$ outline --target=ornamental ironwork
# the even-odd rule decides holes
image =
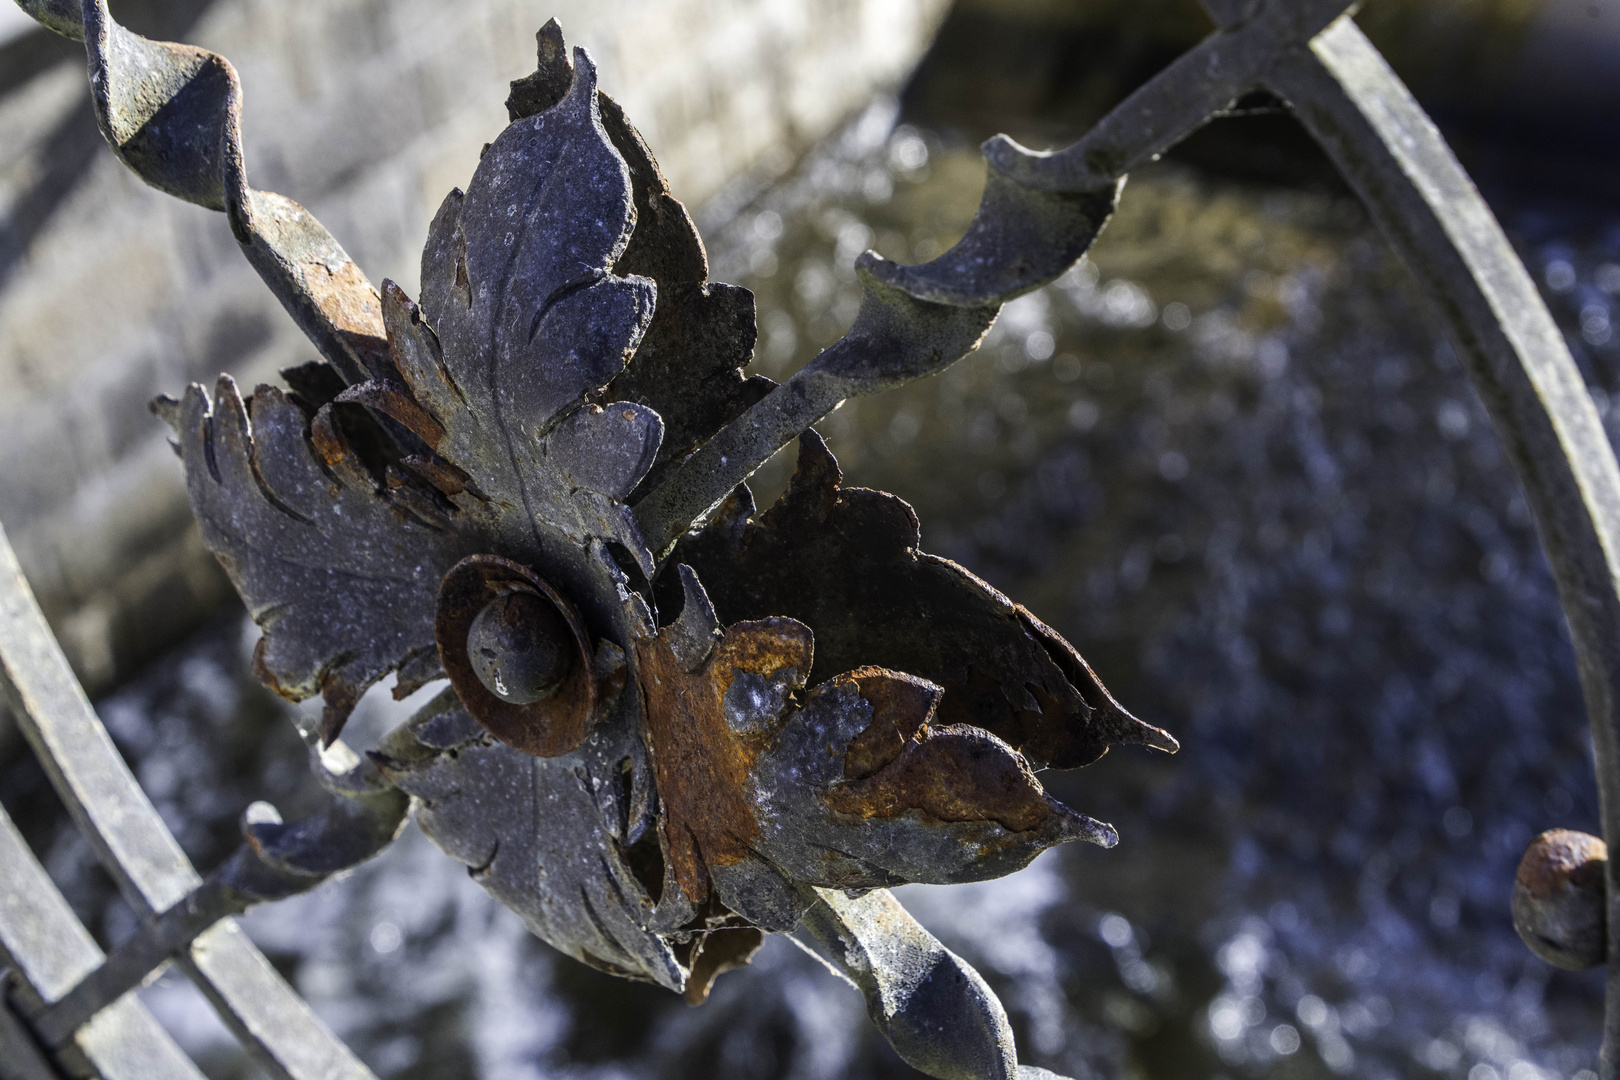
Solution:
[[[374,288],[333,237],[291,199],[249,187],[240,138],[240,86],[229,62],[202,49],[141,39],[111,20],[104,0],[18,0],[43,25],[86,43],[95,113],[114,152],[149,185],[224,214],[245,255],[324,357],[244,396],[230,377],[153,404],[173,433],[200,529],[262,629],[254,670],[283,696],[324,701],[311,763],[333,797],[324,813],[289,825],[262,802],[243,812],[243,846],[204,878],[195,873],[115,753],[0,540],[0,688],[55,785],[146,924],[104,958],[1,815],[0,941],[13,968],[0,1018],[0,1073],[7,1077],[199,1075],[128,991],[169,958],[178,961],[274,1077],[369,1077],[228,917],[301,891],[386,849],[408,817],[539,936],[580,962],[703,1000],[717,975],[748,962],[766,933],[792,934],[862,991],[874,1022],[907,1062],[938,1078],[1051,1076],[1018,1060],[1006,1014],[981,977],[908,916],[886,887],[995,878],[1070,839],[1113,846],[1114,829],[1048,797],[1035,771],[1087,766],[1117,743],[1175,751],[1175,738],[1129,714],[1060,634],[959,566],[921,551],[916,516],[894,495],[847,486],[813,425],[844,400],[936,373],[972,350],[1005,302],[1054,280],[1083,256],[1116,205],[1126,175],[1259,87],[1287,101],[1358,191],[1445,321],[1519,469],[1568,613],[1593,723],[1606,836],[1620,835],[1615,737],[1620,691],[1620,471],[1564,342],[1496,223],[1432,125],[1336,0],[1206,0],[1220,27],[1064,150],[1038,154],[997,136],[980,209],[964,238],[932,263],[903,267],[869,252],[856,261],[865,296],[849,333],[780,385],[744,374],[756,338],[752,296],[709,278],[701,240],[637,132],[554,21],[539,30],[537,71],[512,85],[508,125],[432,220],[416,298],[389,280]],[[1539,838],[1519,871],[1515,923],[1538,954],[1571,967],[1602,963],[1615,950],[1614,881],[1601,840],[1563,832]],[[364,758],[341,742],[345,720],[367,688],[392,673],[399,697],[441,678],[450,686]],[[761,511],[745,481],[773,452],[797,439],[800,465],[785,496]],[[1616,1077],[1620,995],[1611,994],[1601,1075]]]

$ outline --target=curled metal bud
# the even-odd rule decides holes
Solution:
[[[572,604],[536,573],[521,564],[493,555],[474,555],[460,561],[446,574],[440,586],[434,629],[443,668],[468,712],[495,738],[514,748],[539,757],[555,757],[577,748],[594,727],[599,686],[588,636]]]
[[[1608,848],[1603,840],[1581,832],[1559,829],[1544,832],[1530,844],[1518,867],[1512,902],[1513,922],[1521,938],[1534,953],[1555,966],[1575,971],[1602,965],[1607,957],[1605,876]]]

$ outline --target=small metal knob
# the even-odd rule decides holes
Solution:
[[[1579,832],[1561,829],[1544,832],[1531,843],[1519,865],[1512,901],[1513,922],[1520,936],[1533,952],[1555,966],[1576,971],[1605,963],[1607,952],[1606,921],[1606,845],[1601,839]]]
[[[491,554],[474,554],[459,561],[441,580],[434,620],[434,636],[440,659],[461,703],[487,732],[506,745],[535,757],[552,758],[577,749],[595,727],[602,674],[588,633],[569,599],[528,566]]]
[[[549,697],[573,670],[575,645],[572,633],[561,613],[548,600],[528,591],[511,591],[496,598],[478,612],[467,632],[467,655],[474,672],[482,685],[501,700],[516,705],[529,705]]]

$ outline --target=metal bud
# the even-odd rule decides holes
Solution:
[[[1606,919],[1606,843],[1599,838],[1576,831],[1559,829],[1544,832],[1531,843],[1518,867],[1512,902],[1513,922],[1521,938],[1532,951],[1552,965],[1576,971],[1604,964],[1607,956]]]
[[[577,748],[595,727],[599,694],[615,690],[611,670],[600,670],[586,629],[569,600],[531,568],[492,554],[477,554],[461,560],[441,580],[433,629],[442,665],[463,705],[485,730],[504,744],[538,757],[555,757]]]
[[[551,695],[573,668],[574,643],[571,632],[558,610],[546,600],[528,591],[515,591],[496,598],[479,612],[468,631],[467,646],[469,661],[481,684],[502,700],[515,705],[530,705]]]

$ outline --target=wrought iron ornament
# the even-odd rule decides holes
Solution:
[[[1175,750],[1175,740],[1122,710],[1067,641],[958,565],[919,552],[916,517],[894,496],[842,486],[834,459],[813,430],[802,435],[798,476],[778,505],[757,515],[744,484],[710,517],[647,533],[643,505],[690,505],[683,464],[727,422],[746,431],[775,404],[765,380],[742,377],[756,336],[750,293],[708,281],[703,245],[643,143],[553,21],[540,34],[540,70],[513,87],[510,126],[487,148],[468,187],[445,198],[424,251],[420,304],[389,280],[379,291],[388,349],[365,351],[365,377],[345,381],[326,365],[289,372],[290,390],[261,385],[245,400],[229,377],[156,405],[175,432],[198,522],[264,632],[254,660],[261,679],[290,699],[324,696],[323,741],[331,744],[366,687],[395,671],[399,697],[446,675],[452,684],[361,768],[413,798],[421,829],[552,946],[594,967],[703,999],[717,973],[747,962],[766,932],[792,932],[804,922],[824,950],[862,921],[883,955],[928,940],[891,900],[870,891],[901,883],[977,881],[1019,869],[1048,846],[1075,839],[1113,846],[1115,831],[1045,795],[1034,768],[1084,766],[1121,741]],[[946,309],[879,290],[844,348],[844,379],[889,385],[944,365],[976,342],[996,308]],[[1015,1064],[1001,1011],[975,976],[959,1007],[996,1014],[908,1055],[942,1075],[1010,1075]],[[1112,202],[1085,201],[1079,230],[1092,237]],[[920,324],[949,343],[919,350],[906,324]],[[884,1017],[903,1054],[912,1040]]]
[[[1053,279],[1084,253],[1111,210],[1123,177],[1259,86],[1285,99],[1359,193],[1448,326],[1520,472],[1568,613],[1592,720],[1606,837],[1620,835],[1620,471],[1562,338],[1487,208],[1431,123],[1345,13],[1345,0],[1204,0],[1221,27],[1138,90],[1070,148],[1042,154],[993,138],[980,213],[961,242],[934,262],[910,268],[862,255],[863,304],[851,332],[780,386],[741,374],[755,341],[751,296],[709,281],[702,244],[643,143],[553,22],[539,33],[539,70],[512,86],[511,124],[433,221],[416,304],[393,282],[375,290],[327,231],[293,201],[248,187],[239,137],[240,84],[223,57],[129,34],[98,0],[18,0],[41,24],[85,42],[97,119],[116,154],[148,184],[225,214],[248,258],[325,358],[243,398],[230,378],[156,405],[174,429],[202,530],[263,629],[258,673],[289,698],[324,697],[316,770],[335,797],[325,814],[287,826],[263,803],[243,814],[244,847],[201,882],[106,739],[0,536],[0,688],[56,786],[147,924],[98,965],[93,944],[55,948],[78,925],[0,813],[0,848],[24,873],[0,881],[0,943],[18,969],[0,1017],[0,1076],[190,1074],[139,1004],[120,995],[174,954],[274,1077],[369,1076],[224,916],[303,890],[388,846],[414,803],[421,827],[546,940],[588,963],[702,998],[716,974],[746,962],[765,931],[791,931],[864,992],[872,1018],[906,1060],[936,1077],[1049,1077],[1016,1061],[1006,1015],[981,978],[907,916],[883,885],[996,877],[1065,839],[1113,844],[1113,830],[1046,797],[1033,769],[1086,765],[1117,741],[1175,749],[1174,739],[1126,714],[1059,635],[959,567],[919,552],[916,518],[893,496],[847,487],[812,425],[841,401],[941,370],[974,346],[1003,302]],[[1620,872],[1596,841],[1548,834],[1521,866],[1520,930],[1555,961],[1590,965],[1620,948]],[[391,671],[402,694],[444,675],[450,688],[363,761],[336,738],[360,695]],[[800,438],[799,472],[779,504],[757,513],[744,481],[774,450]],[[1602,1076],[1620,1076],[1620,993],[1609,994]]]

